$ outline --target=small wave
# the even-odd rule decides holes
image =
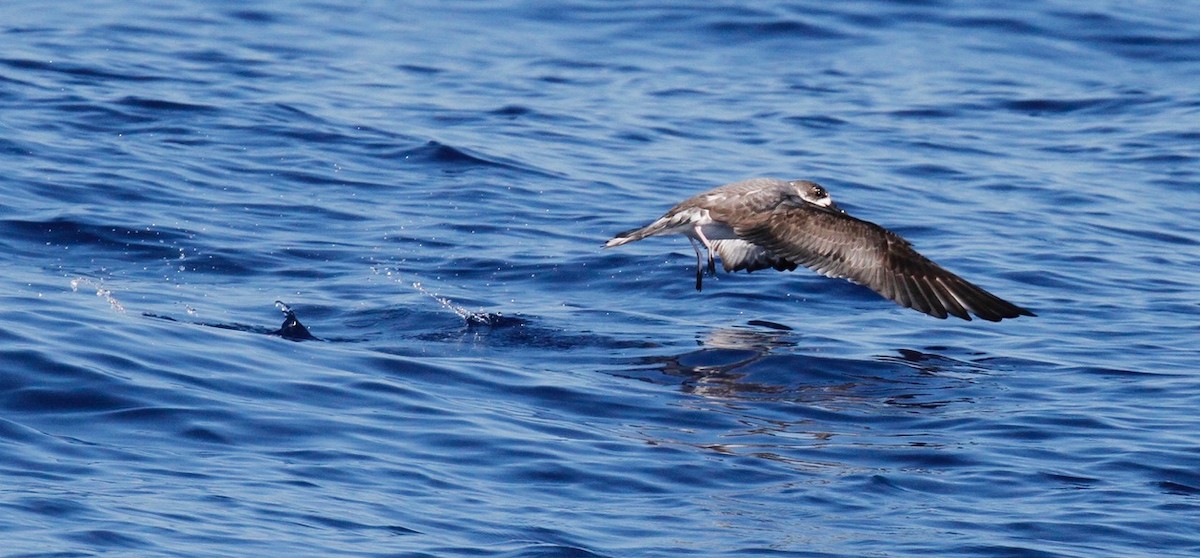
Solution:
[[[178,249],[172,246],[188,237],[186,232],[153,226],[138,228],[88,223],[65,218],[58,218],[45,221],[7,220],[0,221],[0,230],[8,237],[22,238],[28,241],[67,246],[88,245],[110,250],[118,250],[125,256],[136,253],[153,258],[172,258],[178,256]]]
[[[790,39],[800,37],[810,40],[815,39],[845,39],[848,35],[828,27],[814,25],[798,21],[781,19],[779,20],[745,21],[724,21],[712,23],[706,27],[709,32],[719,36],[725,41],[752,41],[772,39]]]
[[[147,109],[157,111],[198,112],[211,112],[217,110],[213,106],[155,99],[133,96],[127,96],[115,102],[120,105],[141,109]]]
[[[1104,98],[1086,98],[1082,99],[1035,99],[1013,100],[1001,102],[999,106],[1008,110],[1015,112],[1033,115],[1049,113],[1058,114],[1092,110],[1110,110],[1119,100]]]
[[[498,162],[490,160],[482,156],[471,154],[464,150],[431,140],[420,146],[402,151],[398,155],[405,160],[412,161],[445,164],[456,166],[505,166]]]
[[[52,72],[59,73],[79,78],[87,78],[91,83],[95,80],[114,81],[133,81],[138,82],[167,80],[166,76],[154,76],[138,74],[121,73],[70,63],[14,58],[0,59],[0,64],[19,70],[26,70]]]
[[[267,11],[255,9],[237,9],[226,12],[228,16],[235,19],[254,24],[267,24],[276,23],[280,19],[277,15]]]
[[[445,172],[460,172],[473,168],[485,167],[498,168],[542,175],[550,175],[546,171],[522,164],[497,157],[478,154],[465,149],[447,145],[437,141],[431,140],[420,146],[400,151],[395,156],[406,161],[418,163],[424,163],[439,166]]]

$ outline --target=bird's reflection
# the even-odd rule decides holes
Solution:
[[[737,394],[768,393],[778,391],[780,386],[772,386],[743,381],[746,375],[745,369],[760,361],[774,350],[795,346],[796,341],[790,329],[782,326],[775,328],[737,327],[714,329],[697,340],[699,349],[678,354],[646,357],[639,362],[668,376],[681,379],[683,392],[699,395],[719,397],[729,397]]]
[[[840,354],[811,346],[814,341],[783,325],[755,320],[742,326],[713,329],[696,340],[699,348],[676,354],[648,356],[637,360],[637,369],[652,370],[666,378],[675,378],[684,393],[720,399],[784,400],[838,407],[866,405],[935,408],[960,400],[961,396],[948,397],[956,384],[988,371],[986,367],[933,352],[940,348],[899,349],[894,353],[880,355]]]
[[[748,328],[739,328],[735,327],[715,329],[708,333],[701,344],[708,347],[726,349],[754,350],[763,352],[767,352],[774,348],[795,346],[796,342],[793,338],[793,331],[790,327],[772,322],[753,320],[747,323]]]
[[[979,381],[996,369],[989,356],[954,347],[902,348],[881,355],[844,340],[823,338],[807,330],[801,331],[763,322],[710,330],[697,337],[697,347],[672,354],[645,356],[625,372],[632,377],[678,389],[687,395],[670,408],[675,420],[641,431],[649,443],[686,446],[726,456],[756,457],[800,472],[822,474],[869,462],[883,471],[916,456],[936,463],[959,445],[957,435],[929,427],[961,416],[995,388]]]

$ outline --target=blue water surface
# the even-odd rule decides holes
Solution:
[[[16,0],[0,6],[0,299],[0,556],[1039,556],[1043,557],[1200,555],[1200,8],[1186,2],[655,2],[207,2],[89,1],[55,4]],[[933,319],[809,271],[723,275],[694,291],[692,248],[679,236],[602,249],[612,234],[648,223],[677,201],[710,187],[755,176],[817,179],[848,212],[891,228],[946,267],[1039,315],[996,323]]]

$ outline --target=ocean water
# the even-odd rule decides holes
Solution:
[[[0,556],[848,556],[1197,556],[1200,548],[1200,8],[1186,2],[655,2],[76,2],[54,5],[18,0],[0,6],[0,293]],[[656,238],[606,251],[601,244],[698,191],[757,175],[821,181],[848,212],[898,231],[934,260],[1039,315],[999,323],[938,320],[899,307],[857,286],[805,272],[722,275],[693,290],[694,255],[685,238]]]

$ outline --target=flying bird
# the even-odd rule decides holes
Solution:
[[[972,315],[991,322],[1035,313],[1008,302],[963,279],[920,254],[904,238],[876,224],[849,215],[835,204],[824,187],[812,181],[757,178],[724,185],[682,201],[649,225],[618,234],[604,245],[608,248],[658,235],[681,234],[687,236],[697,254],[696,289],[701,290],[706,261],[701,246],[707,251],[707,273],[716,275],[714,255],[719,256],[725,272],[752,271],[770,268],[787,272],[803,266],[829,277],[842,278],[864,286],[902,306],[942,319],[950,315],[970,321]]]

